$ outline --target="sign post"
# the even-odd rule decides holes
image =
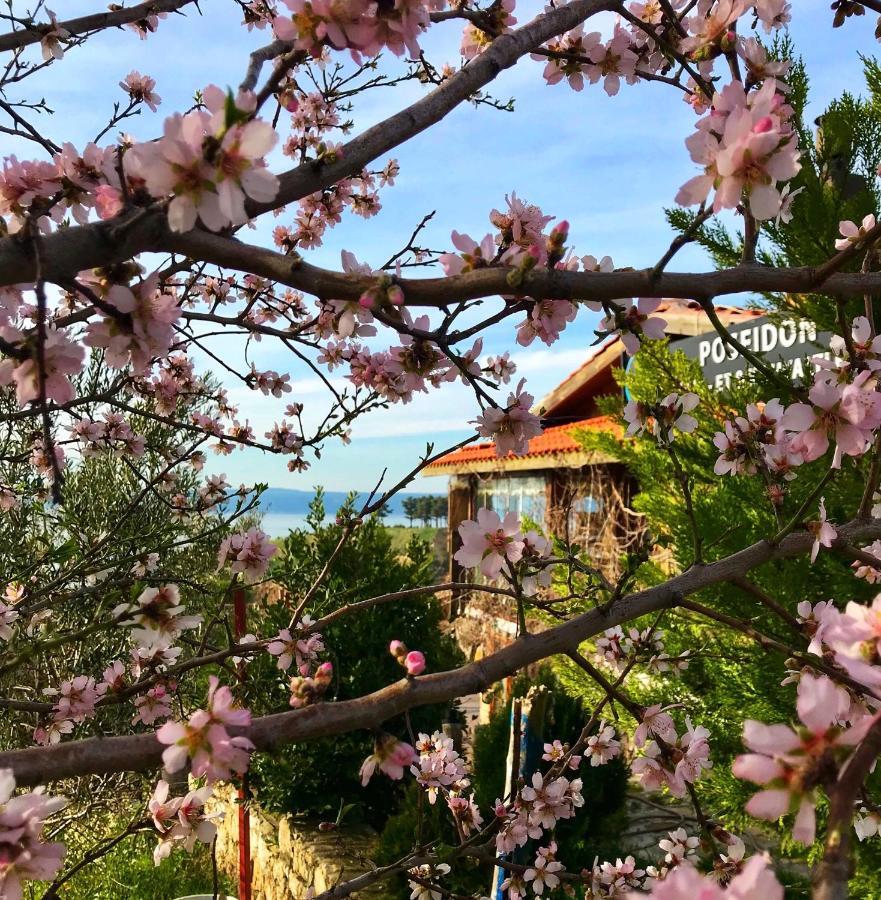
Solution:
[[[817,331],[814,324],[805,320],[787,319],[775,321],[765,316],[755,318],[731,331],[732,336],[744,347],[759,355],[775,370],[791,365],[793,380],[802,380],[806,374],[805,358],[818,355],[830,359],[829,343],[830,333]],[[682,351],[687,356],[698,361],[708,384],[717,389],[729,386],[732,380],[742,377],[752,368],[736,349],[725,343],[717,332],[713,331],[672,342],[671,349]]]

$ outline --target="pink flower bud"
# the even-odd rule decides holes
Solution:
[[[95,204],[99,217],[103,220],[115,217],[122,210],[123,204],[121,192],[117,189],[109,185],[100,185],[95,192]]]
[[[553,227],[551,231],[551,237],[564,242],[568,236],[570,225],[567,220],[562,220]]]
[[[425,669],[426,665],[426,661],[422,651],[409,651],[405,658],[404,665],[408,675],[415,676],[421,674]]]
[[[333,672],[333,666],[331,662],[327,661],[320,664],[316,671],[315,678],[317,680],[328,681],[332,678]]]
[[[764,116],[756,122],[752,129],[752,132],[757,134],[770,132],[774,126],[773,119],[769,116]]]
[[[299,107],[299,102],[297,97],[291,90],[284,90],[278,95],[279,104],[287,111],[292,113],[296,112]]]
[[[389,645],[389,653],[399,661],[407,655],[407,649],[405,644],[399,640],[392,640]]]
[[[363,293],[359,298],[359,305],[363,308],[368,309],[372,308],[375,302],[375,296],[373,290],[369,289]]]
[[[403,290],[398,285],[394,284],[387,289],[387,296],[390,303],[397,306],[403,305],[405,299]]]

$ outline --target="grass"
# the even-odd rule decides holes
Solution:
[[[155,836],[139,835],[124,842],[105,856],[82,870],[60,889],[59,894],[66,900],[167,900],[192,894],[206,893],[211,895],[213,881],[210,845],[197,843],[191,855],[178,848],[159,867],[154,866],[152,854],[156,841]],[[235,894],[232,883],[223,873],[219,873],[220,896]],[[42,893],[39,889],[32,896],[37,898]]]
[[[440,531],[446,531],[445,527],[439,528],[432,526],[413,525],[413,527],[398,525],[389,525],[387,528],[391,535],[393,549],[397,552],[401,553],[405,552],[408,544],[412,537],[415,536],[429,543],[434,543],[436,534]]]

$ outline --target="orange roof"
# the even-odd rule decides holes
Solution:
[[[607,416],[592,416],[549,427],[539,436],[530,441],[528,452],[522,456],[497,457],[493,442],[473,444],[442,457],[423,469],[423,474],[432,475],[548,468],[555,466],[580,466],[595,462],[611,461],[584,450],[573,437],[573,432],[582,429],[610,431],[620,435],[622,428],[617,420]],[[596,408],[595,397],[614,389],[614,382],[611,378],[612,367],[620,365],[624,347],[618,335],[607,339],[590,353],[587,359],[532,409],[548,422],[573,415],[584,415]],[[705,312],[696,301],[671,298],[665,298],[655,311],[667,320],[667,335],[672,338],[702,334],[713,330]],[[721,321],[728,325],[765,315],[763,311],[750,308],[718,305],[714,308]]]
[[[549,457],[564,457],[571,454],[587,457],[588,453],[574,437],[574,432],[580,430],[608,431],[617,434],[621,433],[622,427],[613,416],[597,416],[557,426],[546,428],[542,434],[530,440],[527,453],[518,457],[512,454],[502,458],[497,458],[494,442],[484,442],[467,446],[444,456],[423,469],[423,474],[448,474],[452,469],[467,470],[476,464],[475,470],[487,470],[496,466],[509,468],[512,461],[526,461]],[[579,459],[582,464],[588,460]]]

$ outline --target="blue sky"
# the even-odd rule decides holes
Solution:
[[[400,248],[423,215],[436,211],[423,239],[431,247],[447,247],[452,228],[481,238],[489,229],[488,215],[511,191],[571,224],[570,241],[579,254],[611,255],[617,266],[650,267],[665,250],[672,236],[662,214],[681,184],[696,172],[683,143],[696,119],[675,89],[656,84],[623,85],[618,97],[610,98],[596,85],[576,94],[563,84],[548,87],[541,77],[542,63],[525,59],[490,86],[495,97],[516,99],[514,114],[462,105],[436,127],[392,152],[402,168],[395,187],[382,190],[382,213],[368,221],[349,215],[326,235],[324,246],[305,255],[310,262],[338,269],[343,247],[376,267]],[[113,101],[124,98],[117,84],[132,68],[154,77],[163,102],[157,114],[146,113],[123,124],[126,131],[144,139],[159,133],[163,116],[189,107],[194,90],[209,83],[235,86],[241,79],[249,50],[266,42],[266,33],[241,29],[238,8],[226,0],[202,0],[204,16],[171,17],[144,43],[129,31],[103,35],[21,86],[23,98],[43,97],[55,111],[45,128],[56,141],[72,140],[79,148],[105,124]],[[249,450],[210,461],[212,471],[224,471],[232,483],[263,481],[277,487],[311,489],[316,483],[335,490],[372,488],[384,468],[391,482],[413,467],[429,439],[440,449],[466,436],[478,406],[465,388],[455,386],[369,416],[355,424],[351,446],[330,442],[305,474],[288,474],[284,459]],[[791,31],[798,52],[806,59],[811,80],[811,102],[815,115],[845,87],[857,92],[863,87],[858,53],[877,54],[873,16],[848,21],[843,28],[832,30],[828,0],[797,0]],[[552,349],[538,343],[526,349],[516,347],[511,324],[499,326],[484,341],[484,354],[511,349],[530,390],[538,399],[583,361],[592,342],[597,315],[585,310]],[[308,416],[319,417],[327,404],[317,379],[285,353],[264,343],[255,355],[258,367],[290,372],[294,389],[286,398],[305,402]],[[395,88],[374,90],[355,100],[356,133],[424,94],[426,87],[410,82]],[[229,383],[231,396],[260,434],[280,415],[279,402]],[[434,65],[458,61],[459,25],[448,23],[434,27],[421,43]],[[685,248],[673,268],[706,268],[709,264],[699,249]],[[94,1],[70,0],[57,6],[61,19],[95,10]],[[270,245],[269,230],[278,222],[271,219],[243,239]],[[541,4],[525,1],[516,10],[521,24],[539,11]],[[444,489],[442,480],[418,479],[416,489]],[[0,135],[2,153],[27,151]],[[398,71],[402,65],[393,59],[384,64],[387,71]],[[279,156],[277,171],[287,167]]]

